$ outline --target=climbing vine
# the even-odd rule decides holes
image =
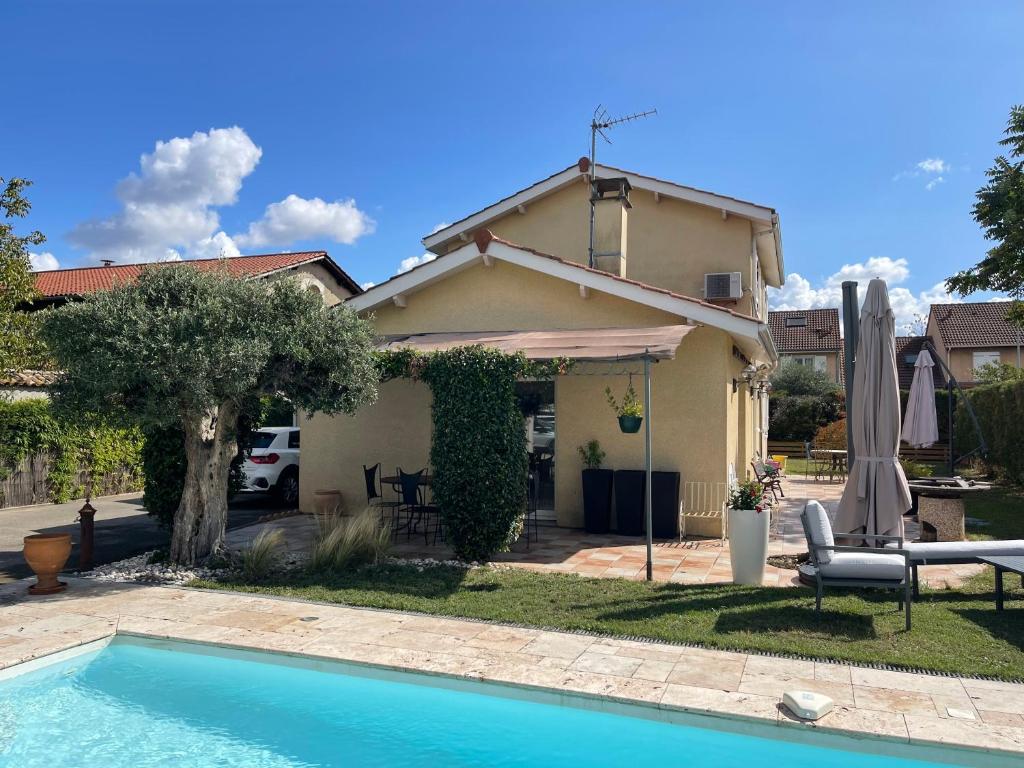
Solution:
[[[35,398],[10,402],[0,400],[0,480],[4,480],[23,459],[35,454],[45,454],[49,457],[47,481],[48,496],[51,501],[62,502],[90,493],[97,494],[103,491],[106,483],[116,477],[119,490],[135,490],[142,485],[141,462],[142,436],[137,428],[111,425],[96,418],[82,417],[71,420],[57,416],[47,399]],[[86,482],[80,482],[80,472],[84,469],[89,473]]]
[[[571,360],[529,361],[521,354],[510,355],[477,345],[424,354],[405,349],[379,353],[378,366],[382,380],[404,377],[428,383],[433,394],[431,463],[434,473],[432,488],[434,499],[442,512],[446,535],[456,554],[464,560],[486,560],[490,555],[511,545],[521,532],[526,503],[528,464],[523,418],[516,395],[515,382],[522,378],[542,379],[566,373],[571,366]]]

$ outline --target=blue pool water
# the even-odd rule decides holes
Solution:
[[[833,768],[922,768],[935,764],[802,744],[430,685],[430,678],[365,676],[339,665],[325,671],[272,662],[275,656],[209,654],[199,646],[116,641],[102,649],[0,682],[0,765],[21,768],[147,768],[162,766],[272,768],[326,766],[586,766],[677,766],[718,768],[815,765]]]

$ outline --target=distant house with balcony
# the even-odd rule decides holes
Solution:
[[[1021,367],[1024,332],[1005,318],[1012,302],[998,301],[931,305],[927,328],[928,335],[960,384],[968,386],[976,383],[975,371],[986,364],[1000,363]]]
[[[835,382],[843,383],[843,345],[838,308],[774,311],[768,312],[768,322],[772,337],[779,354],[781,364],[803,365],[825,373]]]

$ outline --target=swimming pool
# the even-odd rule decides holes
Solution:
[[[150,768],[161,766],[276,768],[327,766],[620,766],[744,768],[755,766],[823,765],[832,768],[923,768],[941,763],[918,761],[908,746],[870,742],[880,749],[902,747],[900,758],[834,748],[846,740],[823,746],[703,727],[663,721],[666,715],[647,710],[651,717],[631,716],[646,709],[561,706],[554,696],[503,695],[513,690],[494,685],[445,682],[430,677],[374,670],[333,662],[316,662],[271,654],[229,651],[200,645],[118,637],[109,645],[31,668],[0,682],[0,765],[21,768]]]

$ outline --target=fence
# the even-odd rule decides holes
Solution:
[[[936,445],[929,448],[913,448],[903,443],[900,448],[900,456],[916,462],[944,464],[949,462],[948,445]],[[798,441],[768,440],[768,455],[783,455],[790,457],[801,458],[805,456],[804,442]]]
[[[36,504],[47,503],[52,500],[49,484],[50,455],[44,453],[38,453],[26,457],[14,467],[0,482],[0,508]],[[142,478],[124,467],[122,470],[104,475],[93,495],[98,496],[116,494],[142,490]],[[73,486],[76,492],[84,495],[84,489],[89,485],[91,478],[89,469],[81,466],[73,480]]]

